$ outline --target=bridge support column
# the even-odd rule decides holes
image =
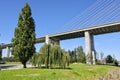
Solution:
[[[7,57],[10,57],[10,46],[9,48],[7,45],[6,50]]]
[[[89,64],[96,64],[96,57],[94,47],[94,39],[92,34],[89,33],[91,32],[87,31],[86,30],[85,35],[86,49],[86,63]]]
[[[51,41],[48,35],[46,35],[45,40],[46,45],[47,44],[51,44]]]
[[[48,35],[47,34],[45,41],[46,44],[58,44],[59,46],[60,42],[58,39],[50,39]]]

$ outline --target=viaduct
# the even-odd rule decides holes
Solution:
[[[69,39],[78,38],[85,37],[86,49],[86,56],[91,55],[92,55],[93,64],[96,64],[95,60],[96,58],[95,54],[94,41],[94,35],[98,35],[103,34],[115,32],[120,32],[120,22],[116,22],[112,23],[101,25],[91,27],[79,29],[78,30],[74,30],[60,33],[54,34],[49,35],[37,38],[36,39],[36,43],[34,44],[41,43],[45,42],[46,44],[50,44],[54,42],[57,42],[59,45],[59,43],[61,40],[65,40]],[[1,45],[2,49],[5,49],[6,47],[6,52],[8,56],[10,52],[10,50],[11,46],[12,48],[12,43],[8,44],[5,44]],[[88,57],[86,61],[88,63],[86,64],[91,64],[91,62],[90,62]]]

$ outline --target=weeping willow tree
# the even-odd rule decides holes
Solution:
[[[40,52],[42,55],[40,56],[44,58],[43,60],[44,62],[43,63],[47,66],[45,67],[49,68],[50,60],[49,61],[50,55],[50,45],[46,44],[45,44],[40,48]]]
[[[67,66],[65,65],[69,63],[69,54],[67,54],[67,52],[63,49],[61,49],[61,47],[59,45],[55,44],[51,46],[50,51],[50,68],[64,68]]]
[[[53,67],[57,66],[60,67],[61,65],[62,58],[61,60],[62,55],[60,54],[62,54],[61,49],[59,45],[54,44],[51,48],[51,52],[52,56],[51,54],[52,59]]]
[[[41,67],[43,65],[47,66],[45,67],[48,68],[66,68],[66,65],[69,65],[69,56],[65,50],[61,49],[62,48],[58,45],[57,44],[51,45],[44,44],[40,49],[40,52],[36,54],[34,54],[34,56],[32,58],[32,64],[35,66]]]
[[[32,65],[37,66],[41,68],[41,65],[44,64],[45,60],[44,62],[44,58],[43,54],[35,53],[33,57],[32,58]]]
[[[41,67],[43,64],[47,67],[45,68],[49,68],[50,66],[49,67],[50,63],[50,59],[49,61],[50,55],[50,45],[45,44],[40,48],[40,52],[33,55],[32,60],[32,64],[35,66]]]
[[[65,67],[70,65],[69,64],[70,61],[68,53],[63,49],[62,50],[61,56],[62,54],[61,59],[61,63],[60,67],[63,68],[67,68]]]

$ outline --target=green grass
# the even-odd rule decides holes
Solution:
[[[6,70],[0,71],[0,80],[84,80],[88,79],[89,80],[93,80],[95,78],[100,77],[100,76],[105,74],[111,69],[117,68],[113,66],[99,65],[94,65],[78,64],[72,64],[68,67],[71,69],[41,69],[35,68],[29,69],[31,68],[25,69],[10,70]]]

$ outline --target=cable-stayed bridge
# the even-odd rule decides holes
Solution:
[[[61,32],[63,32],[63,30],[66,31],[74,30],[82,28],[90,27],[99,25],[104,24],[112,23],[115,22],[119,22],[120,20],[120,0],[97,0],[96,2],[82,12],[78,15],[74,17],[63,26],[62,27]]]
[[[44,42],[48,44],[53,44],[51,43],[55,42],[59,44],[60,41],[63,40],[76,38],[85,37],[86,47],[86,55],[92,54],[93,58],[93,62],[95,65],[95,60],[96,56],[95,56],[94,39],[94,35],[98,35],[107,33],[118,32],[120,31],[120,0],[97,0],[94,4],[89,7],[79,15],[75,17],[70,21],[62,27],[62,29],[63,31],[59,33],[54,34],[46,35],[42,37],[36,38],[36,44],[39,43],[40,43]],[[12,47],[12,43],[8,44],[6,44],[2,45],[2,49],[6,48],[7,52],[8,55],[9,53],[9,48]],[[88,64],[92,64],[88,61],[87,62]]]

